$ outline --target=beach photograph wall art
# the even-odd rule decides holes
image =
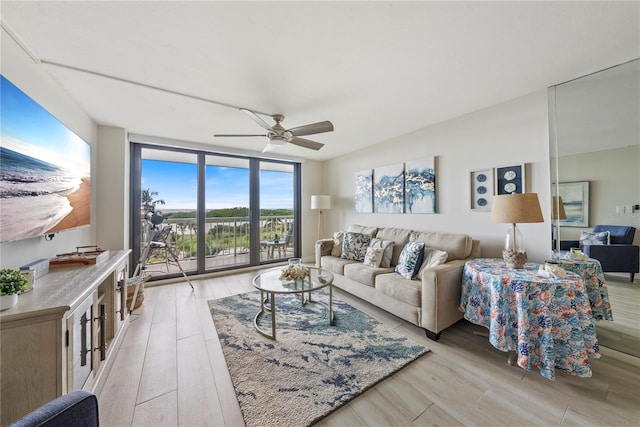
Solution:
[[[91,146],[68,128],[2,75],[0,79],[0,118],[1,122],[0,159],[0,242],[20,240],[49,234],[90,224],[91,176]]]

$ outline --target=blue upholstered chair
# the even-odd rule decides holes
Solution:
[[[61,396],[47,403],[31,412],[13,423],[8,427],[99,427],[98,401],[95,395],[83,390],[77,390]]]
[[[634,278],[634,274],[639,272],[640,268],[640,247],[633,244],[636,228],[631,226],[598,225],[594,227],[593,232],[597,233],[609,231],[610,235],[610,244],[606,245],[584,245],[581,250],[591,258],[596,259],[601,263],[604,272],[617,272],[630,273],[630,279],[633,283]]]

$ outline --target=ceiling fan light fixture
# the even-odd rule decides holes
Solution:
[[[285,137],[277,135],[273,135],[269,137],[269,144],[276,146],[281,146],[286,145],[288,141]]]

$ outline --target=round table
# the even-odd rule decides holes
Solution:
[[[311,292],[327,287],[329,288],[329,302],[328,306],[329,316],[329,324],[333,325],[332,294],[332,285],[334,277],[330,271],[319,268],[311,267],[306,267],[309,271],[309,276],[302,280],[294,281],[280,280],[280,274],[285,267],[276,267],[258,274],[253,280],[253,286],[261,292],[261,308],[254,318],[254,326],[259,333],[268,338],[276,340],[276,309],[275,298],[276,294],[301,294],[301,303],[303,306],[308,302],[323,304],[322,302],[312,301]],[[271,335],[259,327],[258,320],[265,312],[271,312]],[[267,308],[267,301],[270,303]]]
[[[599,349],[590,305],[582,279],[578,274],[568,272],[564,280],[537,274],[541,264],[527,262],[523,269],[509,269],[503,259],[478,258],[467,262],[464,267],[460,309],[464,312],[464,317],[471,322],[489,328],[489,342],[499,350],[517,352],[517,365],[527,370],[536,365],[544,377],[554,379],[556,367],[575,376],[588,377],[592,375],[589,358],[600,358]]]

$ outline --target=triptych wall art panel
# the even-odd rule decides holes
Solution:
[[[373,213],[373,171],[370,169],[365,171],[355,172],[355,211],[358,213]]]
[[[383,167],[374,169],[374,211],[378,213],[403,213],[404,205],[404,165],[402,163]]]
[[[361,171],[355,173],[355,209],[357,213],[436,213],[436,186],[435,157],[431,156],[398,164]]]
[[[405,213],[436,213],[436,201],[435,172],[434,157],[429,157],[423,159],[405,162]]]
[[[526,192],[525,171],[525,164],[493,168],[470,171],[470,206],[471,210],[480,211],[490,211],[492,199],[493,195],[497,195],[517,193],[520,194]]]

